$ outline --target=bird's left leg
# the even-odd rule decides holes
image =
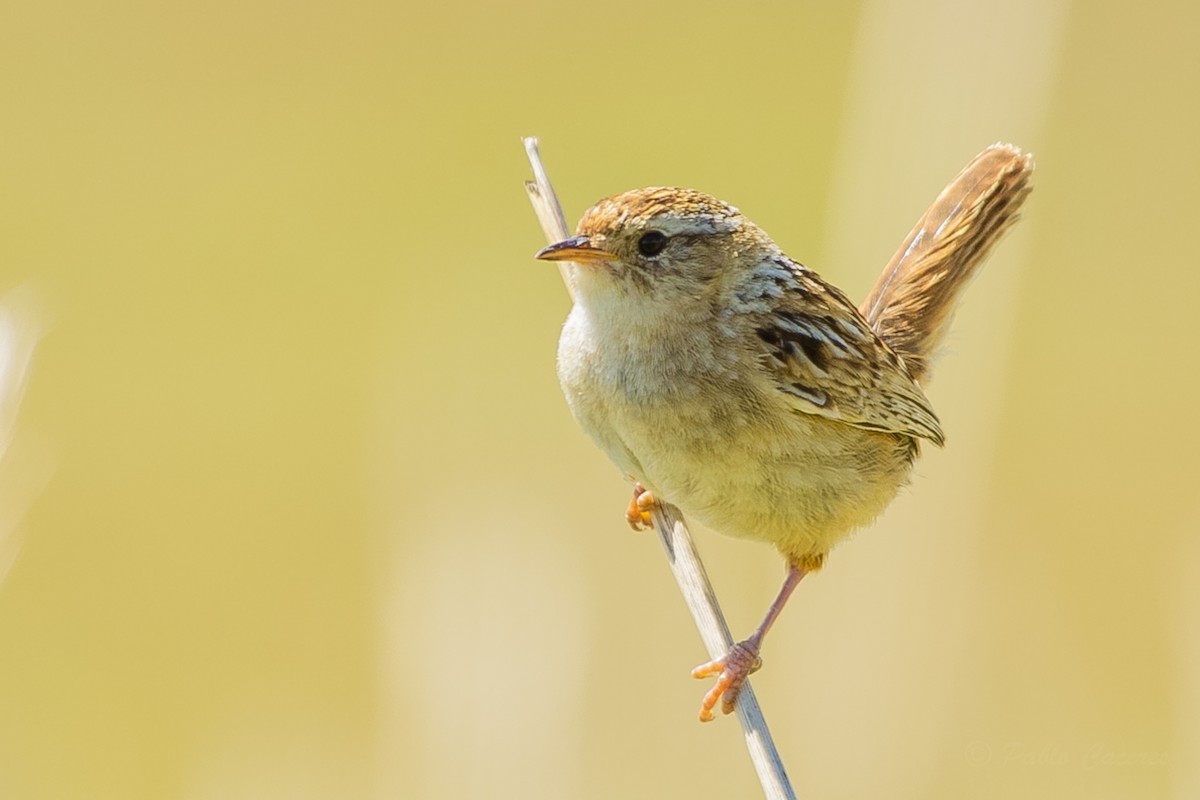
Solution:
[[[713,710],[720,699],[723,713],[728,714],[733,711],[740,691],[750,674],[760,668],[762,663],[759,653],[763,639],[779,615],[793,591],[805,575],[820,568],[824,555],[795,561],[789,561],[788,571],[781,589],[758,627],[749,638],[735,644],[724,657],[696,667],[691,673],[694,678],[701,679],[718,674],[717,682],[703,699],[698,719],[703,722],[711,721],[714,717]]]

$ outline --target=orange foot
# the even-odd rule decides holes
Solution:
[[[651,513],[655,502],[653,494],[644,487],[641,482],[634,483],[633,495],[625,514],[628,524],[636,531],[640,531],[644,528],[653,528]]]
[[[754,636],[734,645],[725,657],[707,663],[693,669],[692,676],[698,679],[719,675],[716,683],[703,699],[699,715],[700,722],[708,722],[714,719],[713,709],[721,699],[723,714],[729,714],[734,710],[738,696],[749,675],[758,670],[762,663],[759,653],[760,643]]]

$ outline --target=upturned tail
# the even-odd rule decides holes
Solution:
[[[960,295],[978,271],[1001,236],[1018,218],[1018,211],[1031,189],[1033,157],[1008,144],[995,144],[982,152],[947,186],[919,221],[891,260],[860,309],[877,334],[903,358],[913,378],[924,384],[928,379],[931,356],[945,334]]]

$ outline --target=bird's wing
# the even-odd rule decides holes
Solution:
[[[922,390],[911,377],[901,358],[871,330],[870,326],[849,300],[809,269],[783,256],[768,266],[782,273],[762,299],[769,299],[769,307],[757,332],[761,345],[760,357],[778,387],[798,411],[824,417],[866,429],[901,433],[929,440],[940,446],[945,442],[940,424]]]

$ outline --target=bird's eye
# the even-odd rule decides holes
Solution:
[[[653,230],[647,232],[640,237],[637,244],[639,252],[644,256],[649,257],[655,256],[662,252],[667,243],[667,239],[666,235],[659,231]]]

